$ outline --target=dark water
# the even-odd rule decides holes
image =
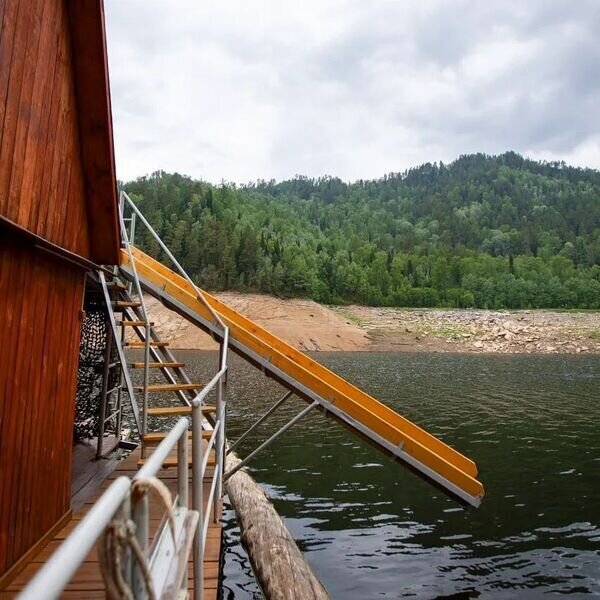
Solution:
[[[429,354],[320,353],[319,360],[477,461],[487,494],[479,510],[464,509],[333,422],[313,413],[257,458],[252,467],[253,476],[263,485],[317,574],[333,598],[354,599],[414,597],[420,598],[459,597],[537,598],[545,594],[600,595],[600,401],[600,356],[488,356]],[[235,360],[230,382],[229,437],[233,439],[281,394],[277,385]],[[230,511],[227,515],[224,597],[237,599],[260,597]],[[305,405],[295,398],[254,439],[254,444]],[[193,360],[200,373],[207,367],[207,353],[179,353],[189,366]],[[252,440],[238,452],[242,457],[252,448]]]

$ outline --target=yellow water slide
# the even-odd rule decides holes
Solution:
[[[365,437],[372,443],[400,460],[416,472],[452,495],[474,506],[478,506],[484,494],[484,487],[477,479],[477,468],[474,462],[388,407],[231,308],[206,292],[202,292],[205,299],[229,328],[231,346],[239,354],[266,371],[307,401],[317,401],[322,409]],[[139,250],[132,247],[132,254],[141,284],[147,291],[191,321],[218,338],[220,329],[215,325],[213,317],[194,289],[185,279]],[[121,256],[121,266],[126,274],[132,272],[128,253],[123,250]]]

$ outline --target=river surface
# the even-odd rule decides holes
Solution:
[[[537,598],[545,594],[600,595],[600,356],[493,356],[448,354],[368,353],[318,353],[318,360],[477,461],[486,496],[479,510],[465,509],[334,422],[316,413],[310,414],[254,460],[250,471],[274,503],[316,573],[334,599],[407,598]],[[229,385],[228,436],[232,441],[280,396],[282,388],[236,358],[233,362]],[[261,598],[231,510],[227,511],[225,529],[224,599]],[[306,405],[294,397],[254,436],[238,449],[243,457],[258,443]],[[207,377],[216,364],[212,353],[177,351],[197,377]]]

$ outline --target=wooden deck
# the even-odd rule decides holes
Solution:
[[[140,457],[139,448],[118,464],[117,468],[109,475],[91,496],[87,498],[79,508],[74,511],[70,520],[26,566],[21,572],[0,594],[2,600],[15,597],[19,592],[90,509],[98,498],[113,480],[123,475],[133,477],[138,470],[137,463]],[[95,549],[87,556],[61,597],[71,599],[84,599],[105,598],[104,585],[99,567],[97,553]],[[209,600],[217,600],[220,574],[222,530],[220,522],[213,523],[211,512],[205,552],[204,567],[204,599]],[[150,530],[152,536],[162,520],[163,508],[156,501],[154,495],[150,495]],[[158,476],[175,495],[177,486],[177,468],[161,470]],[[193,571],[191,561],[188,570],[188,585],[190,592],[193,588]],[[204,484],[205,504],[211,482]],[[207,478],[212,477],[212,469],[210,466],[207,470]],[[95,485],[96,479],[93,477],[88,480],[90,485]],[[79,488],[78,492],[80,500],[83,492]],[[222,509],[222,504],[219,508],[219,514]]]
[[[71,488],[71,510],[76,511],[80,509],[87,499],[94,495],[100,488],[102,484],[113,471],[118,468],[120,461],[116,452],[105,459],[95,460],[97,445],[97,437],[90,440],[79,442],[73,447]],[[103,452],[115,447],[117,441],[115,436],[107,436],[103,443]]]

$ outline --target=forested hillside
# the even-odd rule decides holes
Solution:
[[[216,186],[176,174],[159,172],[123,186],[196,281],[209,289],[253,290],[282,295],[305,296],[326,303],[354,302],[376,305],[504,308],[557,307],[600,308],[600,172],[532,161],[511,152],[495,157],[480,154],[464,156],[450,164],[428,164],[376,180],[348,184],[331,177],[312,179],[301,177],[279,183],[262,181],[246,186],[224,185]],[[156,243],[139,227],[135,242],[155,256],[161,257]]]

